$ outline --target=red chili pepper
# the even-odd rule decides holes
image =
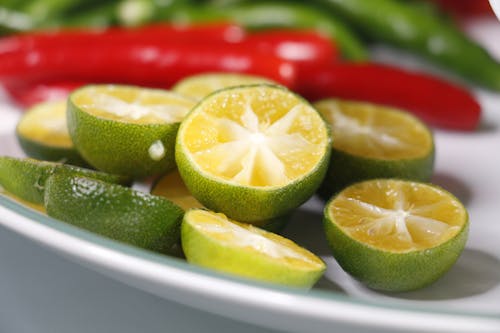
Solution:
[[[50,82],[52,83],[47,83],[31,85],[13,86],[3,86],[13,100],[22,107],[27,108],[35,104],[42,102],[54,100],[60,100],[65,98],[75,89],[86,84],[85,82]]]
[[[250,34],[244,39],[239,41],[237,44],[247,45],[249,49],[269,54],[273,54],[283,59],[286,59],[294,62],[300,71],[307,71],[312,68],[326,66],[339,59],[339,52],[331,40],[314,31],[298,30],[272,30]]]
[[[442,9],[447,11],[454,15],[462,17],[488,16],[494,15],[488,0],[427,0],[429,1],[437,3]]]
[[[159,45],[155,43],[128,43],[115,45],[110,43],[100,43],[93,47],[69,45],[62,45],[57,48],[41,48],[26,52],[21,56],[15,56],[5,55],[0,58],[0,81],[9,85],[23,82],[29,84],[51,81],[81,81],[126,83],[139,85],[169,87],[178,80],[186,76],[208,71],[235,72],[249,73],[266,77],[289,87],[294,87],[296,73],[296,69],[293,63],[273,56],[251,51],[244,47],[221,45],[193,45],[186,43],[176,43],[172,42]]]
[[[141,42],[144,43],[181,42],[192,43],[196,42],[211,43],[234,43],[242,41],[246,35],[244,29],[236,25],[229,23],[216,23],[212,24],[191,25],[185,26],[161,24],[145,26],[137,28],[126,28],[116,27],[98,30],[80,29],[75,29],[34,32],[7,37],[0,39],[0,55],[17,53],[18,54],[32,50],[36,50],[44,48],[57,48],[61,46],[85,46],[94,47],[97,45],[112,43],[112,44],[133,43]]]
[[[296,71],[306,72],[313,68],[329,64],[339,56],[336,49],[329,39],[310,31],[295,31],[291,30],[256,33],[246,36],[243,30],[234,24],[222,24],[180,27],[169,25],[160,25],[148,26],[136,29],[112,28],[101,31],[69,30],[50,33],[42,32],[11,37],[0,40],[0,81],[9,85],[22,83],[32,85],[36,83],[51,81],[79,81],[127,83],[140,85],[168,87],[185,76],[201,72],[214,71],[242,72],[264,76],[292,88]]]
[[[463,88],[428,74],[413,72],[390,66],[370,63],[360,64],[343,63],[324,68],[313,70],[299,77],[299,84],[298,91],[308,99],[315,100],[332,97],[365,101],[392,106],[410,111],[431,125],[458,130],[474,130],[478,125],[481,113],[481,108],[477,101],[467,90]]]

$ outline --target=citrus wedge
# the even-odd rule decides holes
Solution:
[[[290,240],[247,224],[229,220],[225,215],[199,209],[192,209],[185,214],[181,228],[181,243],[188,262],[215,270],[258,280],[305,288],[311,287],[321,276],[326,268],[322,260],[307,250],[299,246]]]
[[[321,191],[328,196],[355,182],[368,179],[381,178],[396,178],[420,181],[428,181],[432,174],[435,154],[433,136],[430,130],[419,120],[411,114],[395,109],[367,103],[340,100],[327,99],[314,104],[331,126],[333,139],[331,161],[326,179]]]
[[[81,88],[72,93],[69,98],[68,107],[68,124],[69,132],[77,150],[91,165],[103,171],[137,177],[144,177],[163,173],[175,167],[174,153],[175,139],[179,124],[194,104],[193,100],[169,91],[126,86],[108,85],[95,85]]]
[[[335,258],[345,271],[371,288],[390,291],[405,291],[424,287],[435,281],[451,267],[464,249],[468,232],[468,214],[463,205],[450,193],[436,186],[416,182],[400,180],[377,179],[357,183],[346,188],[335,196],[325,207],[325,228],[327,237]]]
[[[215,91],[234,86],[257,84],[263,83],[274,84],[274,82],[266,78],[246,74],[228,73],[205,73],[202,74],[190,76],[178,82],[172,89],[174,91],[186,96],[191,97],[197,100],[202,100],[202,99]]]
[[[285,215],[308,199],[315,191],[323,180],[329,160],[330,148],[330,139],[328,126],[314,108],[300,97],[282,87],[266,85],[253,85],[225,89],[208,96],[192,110],[182,123],[178,133],[176,145],[176,159],[181,176],[189,190],[198,201],[211,210],[222,213],[239,221],[248,222],[262,221]]]
[[[48,178],[46,185],[44,205],[49,216],[98,234],[146,249],[163,253],[171,253],[175,251],[180,235],[180,228],[183,212],[178,206],[163,198],[151,195],[125,187],[89,178],[63,174],[55,174]]]
[[[16,129],[16,135],[23,151],[30,157],[42,160],[53,161],[58,161],[75,165],[86,165],[86,163],[75,149],[68,132],[66,117],[66,100],[39,103],[27,110],[21,118]]]
[[[126,184],[130,180],[126,177],[120,176],[74,166],[53,162],[41,161],[29,158],[16,158],[4,156],[0,156],[0,186],[6,191],[18,198],[27,202],[39,205],[43,204],[43,199],[46,179],[51,175],[55,173],[62,173],[70,175],[78,175],[101,180],[112,183],[117,183]]]

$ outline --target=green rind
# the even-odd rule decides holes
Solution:
[[[188,262],[203,267],[252,279],[273,283],[281,284],[294,287],[309,288],[314,285],[324,272],[325,268],[318,270],[303,270],[281,263],[277,260],[274,260],[265,255],[246,250],[241,248],[225,246],[213,240],[194,228],[185,217],[183,220],[181,228],[181,241],[184,253]]]
[[[45,207],[49,216],[98,234],[139,247],[162,253],[170,253],[174,251],[180,236],[180,225],[183,213],[182,209],[164,198],[151,195],[118,185],[83,177],[55,174],[47,180],[45,195]]]
[[[353,277],[370,288],[383,291],[398,292],[415,290],[428,286],[437,280],[449,270],[457,260],[464,248],[468,237],[469,222],[468,217],[457,235],[446,242],[435,247],[423,250],[399,253],[381,250],[358,241],[347,235],[335,222],[333,218],[329,213],[329,205],[334,199],[333,197],[324,208],[324,227],[327,239],[335,259],[344,270]]]
[[[424,182],[428,182],[431,178],[433,172],[435,157],[435,149],[433,145],[431,149],[427,155],[420,158],[390,160],[384,159],[368,158],[361,156],[352,154],[333,148],[327,173],[324,181],[318,193],[324,198],[329,199],[331,195],[337,193],[346,187],[357,182],[371,179],[382,178],[396,178]]]
[[[25,154],[30,157],[35,159],[65,163],[78,166],[87,167],[90,165],[83,159],[74,147],[69,147],[67,148],[47,145],[34,140],[32,140],[22,135],[18,132],[16,132],[16,136],[21,147]]]
[[[174,154],[175,140],[179,123],[167,124],[134,124],[100,118],[94,116],[82,110],[72,102],[72,96],[80,90],[76,90],[68,99],[68,129],[74,145],[83,158],[94,167],[106,172],[140,178],[164,173],[175,168],[175,159]],[[149,155],[148,150],[151,145],[158,140],[162,142],[165,149],[165,156],[159,160],[153,160]]]
[[[223,213],[230,218],[238,221],[255,224],[260,221],[267,220],[286,215],[309,199],[318,189],[326,176],[331,152],[331,138],[329,125],[324,121],[325,128],[328,134],[329,141],[325,146],[325,153],[314,169],[304,176],[287,185],[280,187],[267,187],[259,188],[230,183],[221,179],[217,179],[201,170],[188,158],[189,154],[179,140],[176,140],[175,153],[176,162],[181,176],[186,186],[196,199],[210,210]],[[203,105],[203,100],[189,112],[185,119],[195,112]],[[212,95],[228,90],[241,88],[239,87],[230,87],[213,93]],[[286,88],[270,85],[264,85],[278,89],[286,90]],[[178,132],[178,138],[182,130],[185,122],[183,122]],[[301,100],[308,104],[301,96],[295,95]],[[317,111],[318,116],[323,119],[322,115]],[[255,85],[248,85],[249,88]]]
[[[78,175],[98,179],[112,183],[126,183],[130,180],[122,176],[114,175],[64,164],[52,162],[40,161],[29,158],[17,158],[4,156],[0,156],[0,185],[8,192],[26,201],[37,204],[43,204],[45,184],[49,176],[55,173],[60,173],[68,175]]]

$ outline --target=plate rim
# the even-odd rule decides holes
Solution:
[[[192,265],[183,260],[155,253],[112,240],[52,218],[29,208],[0,193],[0,224],[9,229],[44,246],[77,260],[118,273],[138,278],[144,281],[154,281],[163,285],[233,304],[243,307],[268,311],[283,315],[291,315],[305,319],[312,319],[332,323],[336,322],[359,327],[402,329],[410,327],[423,332],[441,330],[460,332],[500,331],[500,317],[493,314],[450,309],[436,310],[385,300],[368,300],[355,298],[325,290],[302,290],[252,281],[237,277],[230,276]],[[266,293],[273,293],[289,303],[277,302],[271,303],[267,297],[258,299]],[[198,306],[189,302],[185,305]],[[296,304],[304,305],[297,309]]]

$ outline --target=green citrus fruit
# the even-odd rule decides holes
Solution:
[[[30,203],[39,204],[43,204],[43,199],[46,179],[51,175],[55,173],[61,173],[71,175],[76,175],[103,180],[112,183],[120,183],[125,184],[129,182],[129,179],[123,176],[114,175],[70,165],[53,162],[41,161],[29,158],[16,158],[4,156],[0,156],[0,185],[6,191],[18,198]]]
[[[66,117],[66,100],[39,103],[27,110],[21,118],[16,129],[16,135],[23,151],[30,157],[41,160],[54,161],[83,166],[88,165],[75,149],[68,132]]]
[[[187,212],[184,216],[181,228],[181,243],[188,262],[208,268],[253,279],[298,287],[310,287],[321,277],[326,267],[322,260],[310,252],[285,238],[250,225],[233,221],[229,219],[224,215],[200,209],[194,209]]]
[[[182,209],[168,200],[129,188],[89,178],[60,174],[56,174],[48,178],[46,185],[44,205],[49,216],[98,234],[146,249],[163,253],[171,253],[179,241],[180,233],[180,225],[183,213]]]
[[[94,167],[103,171],[135,177],[144,177],[163,173],[175,167],[174,153],[175,139],[179,124],[190,109],[194,105],[194,101],[173,92],[128,86],[106,85],[95,85],[81,88],[71,94],[68,103],[68,129],[75,146],[82,156]]]
[[[285,215],[308,199],[316,190],[324,178],[329,160],[330,148],[330,136],[328,127],[319,114],[311,105],[298,96],[282,87],[266,85],[253,85],[225,89],[210,95],[194,107],[182,123],[178,133],[176,145],[176,159],[179,171],[188,189],[198,201],[211,210],[224,213],[229,217],[244,222],[254,222],[266,220]]]
[[[327,237],[335,258],[344,270],[371,288],[389,291],[407,291],[427,286],[443,275],[455,262],[464,248],[468,233],[468,214],[463,205],[451,193],[432,185],[404,180],[377,179],[357,183],[346,188],[335,196],[326,206],[324,223]]]
[[[321,192],[328,197],[332,194],[353,183],[363,180],[378,178],[396,178],[427,182],[432,176],[435,152],[433,136],[431,132],[420,120],[408,113],[395,109],[367,103],[328,99],[314,104],[331,126],[333,139],[331,161]]]
[[[246,74],[232,73],[205,73],[201,74],[190,76],[178,82],[172,89],[174,91],[186,96],[191,97],[197,100],[202,100],[202,99],[215,91],[234,86],[257,84],[265,83],[270,84],[275,84],[274,82],[266,78]]]

